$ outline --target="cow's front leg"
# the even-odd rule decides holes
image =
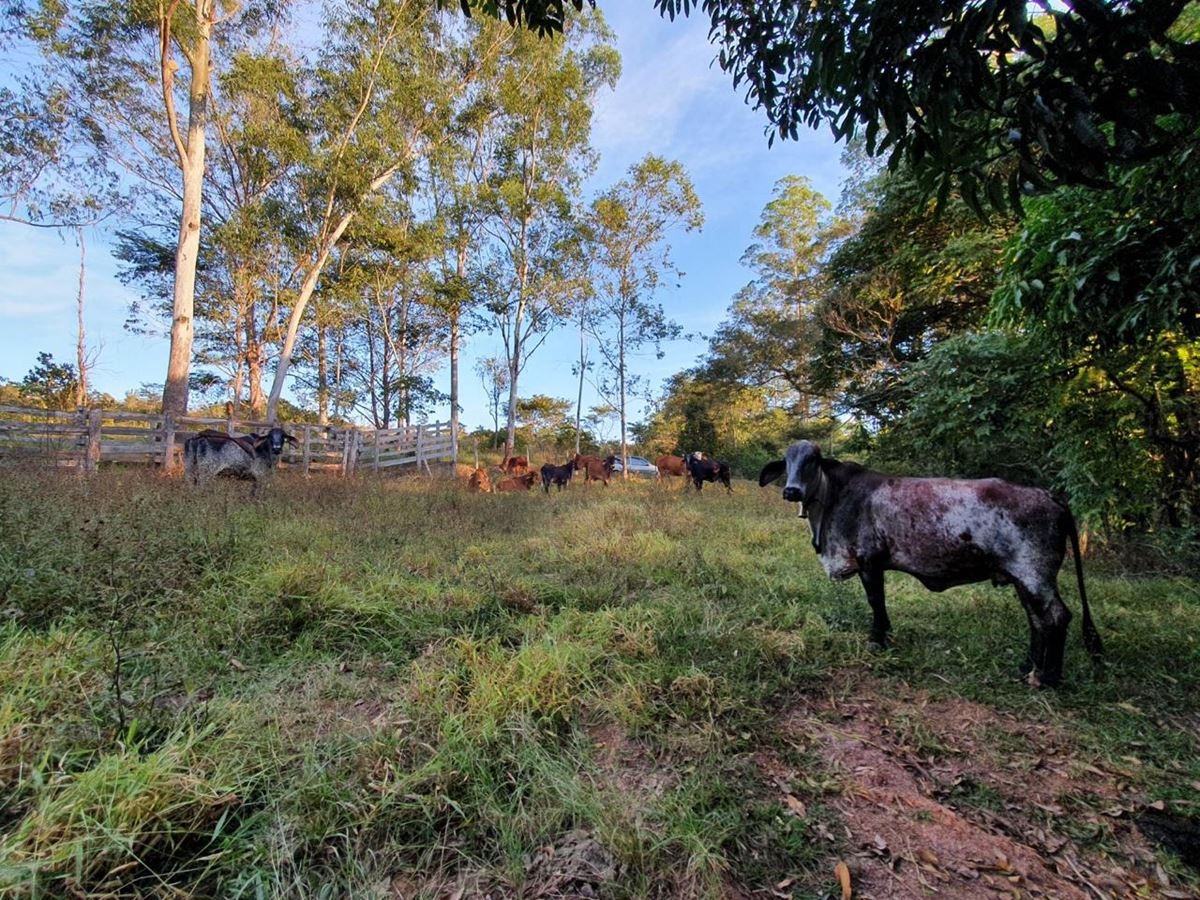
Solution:
[[[869,566],[861,569],[859,575],[871,607],[873,618],[869,646],[873,649],[884,649],[888,644],[888,635],[891,629],[890,621],[886,610],[884,588],[884,575],[882,570]]]

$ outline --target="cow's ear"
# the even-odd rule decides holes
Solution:
[[[760,488],[776,480],[784,474],[786,470],[786,463],[782,460],[777,460],[767,463],[760,472],[759,481]]]

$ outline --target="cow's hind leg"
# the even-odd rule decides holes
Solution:
[[[1027,677],[1032,686],[1056,687],[1061,683],[1068,626],[1072,616],[1054,587],[1050,586],[1036,592],[1017,582],[1016,590],[1026,611],[1030,626],[1030,644]]]
[[[890,621],[886,609],[884,589],[884,576],[883,571],[869,568],[865,568],[860,571],[860,579],[866,592],[867,598],[872,611],[873,619],[869,644],[874,649],[884,649],[888,644],[888,635],[891,629]]]

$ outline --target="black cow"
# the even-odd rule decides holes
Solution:
[[[544,464],[541,468],[541,475],[544,491],[549,494],[549,488],[552,483],[556,485],[559,491],[569,485],[575,466],[573,459],[560,467],[550,463]]]
[[[690,476],[697,490],[702,490],[702,485],[705,481],[724,484],[728,492],[732,493],[730,477],[730,468],[727,462],[705,458],[702,453],[694,452],[685,455],[684,461]]]
[[[766,464],[758,481],[763,486],[786,474],[783,499],[801,504],[800,515],[809,519],[815,549],[828,575],[837,581],[858,574],[873,612],[871,643],[884,646],[891,626],[885,607],[884,572],[890,570],[910,573],[931,591],[988,580],[997,585],[1013,584],[1026,612],[1030,629],[1029,655],[1023,670],[1031,685],[1055,686],[1061,681],[1066,633],[1071,614],[1058,593],[1057,575],[1065,556],[1067,539],[1071,542],[1083,615],[1082,634],[1085,647],[1095,660],[1103,650],[1086,598],[1076,527],[1069,509],[1045,491],[994,479],[975,480],[891,477],[854,464],[823,458],[817,445],[801,440],[787,448],[785,459]]]
[[[282,454],[285,442],[298,446],[298,441],[279,426],[275,426],[265,435],[252,434],[240,437],[213,430],[205,430],[184,442],[185,477],[195,486],[220,474],[227,474],[253,481],[252,495],[257,494],[261,483],[275,466]]]

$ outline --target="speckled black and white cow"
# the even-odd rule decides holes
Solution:
[[[197,486],[222,473],[253,481],[252,495],[257,494],[260,486],[281,457],[285,443],[298,444],[296,439],[279,426],[273,426],[266,435],[249,434],[243,438],[208,429],[184,442],[184,463],[186,480]]]
[[[801,504],[800,515],[809,519],[815,550],[828,575],[837,581],[858,574],[873,612],[871,643],[884,646],[891,627],[885,606],[884,572],[890,570],[911,574],[930,590],[941,591],[954,586],[990,580],[996,585],[1013,584],[1027,614],[1030,628],[1029,654],[1023,671],[1032,685],[1055,686],[1061,681],[1067,627],[1072,617],[1058,593],[1057,576],[1065,556],[1067,539],[1071,541],[1083,615],[1082,642],[1094,659],[1101,653],[1101,642],[1091,617],[1084,586],[1076,527],[1069,509],[1045,491],[992,478],[975,480],[893,477],[856,464],[823,457],[816,443],[801,440],[788,447],[784,459],[768,463],[759,474],[762,487],[786,474],[783,499]]]

